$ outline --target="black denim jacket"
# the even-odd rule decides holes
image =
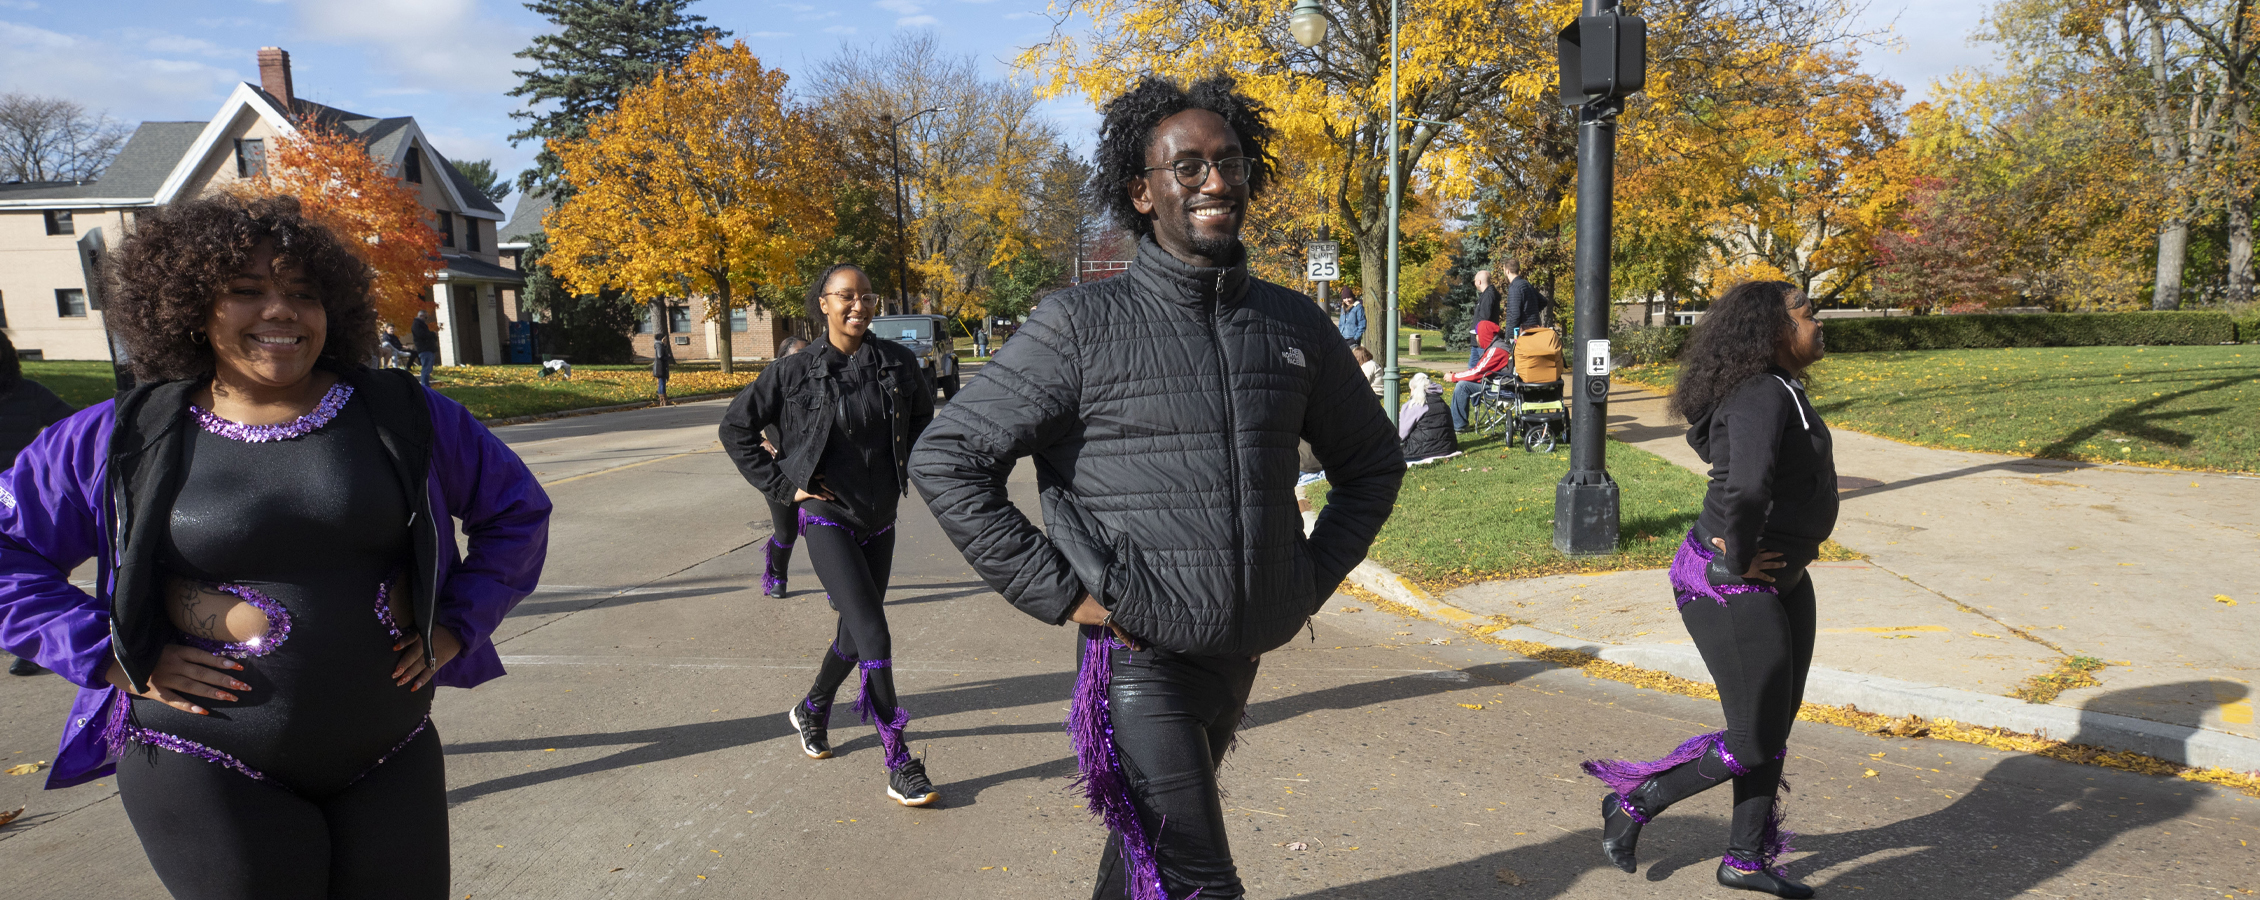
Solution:
[[[775,502],[791,504],[797,491],[808,489],[821,461],[834,416],[839,393],[819,352],[800,352],[774,362],[734,399],[718,431],[724,448],[747,481]],[[926,379],[913,352],[897,343],[868,335],[865,339],[881,357],[881,382],[888,395],[894,465],[906,495],[909,482],[907,467],[911,447],[933,417],[935,387]],[[772,424],[778,428],[777,457],[762,448],[763,430]]]

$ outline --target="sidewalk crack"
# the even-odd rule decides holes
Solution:
[[[1867,559],[1868,563],[1878,569],[1898,577],[1907,582],[1946,601],[1961,610],[1993,622],[2018,637],[2047,648],[2055,653],[2068,657],[2072,654],[2056,644],[2029,631],[2011,624],[1980,609],[1971,606],[1943,592],[1924,584],[1877,561],[1872,556]]]

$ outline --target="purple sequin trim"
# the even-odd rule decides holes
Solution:
[[[856,537],[859,544],[868,544],[871,540],[892,530],[895,525],[892,523],[877,529],[866,535],[847,525],[813,514],[804,509],[799,511],[798,530],[804,536],[811,525],[833,527],[845,531],[852,537]]]
[[[168,734],[126,724],[122,733],[123,740],[169,750],[197,758],[229,768],[257,781],[268,781],[268,776],[250,767],[231,755],[200,743]]]
[[[891,659],[861,661],[858,666],[862,673],[859,696],[852,706],[861,721],[873,725],[884,748],[884,765],[890,771],[898,769],[912,761],[903,735],[911,716],[907,710],[897,705],[892,715],[882,718],[877,715],[877,704],[873,698],[870,680],[872,670],[891,669]]]
[[[204,430],[220,437],[250,443],[272,442],[298,438],[321,428],[334,419],[353,393],[352,387],[340,381],[329,389],[313,410],[288,423],[273,425],[248,425],[224,419],[208,410],[192,405],[188,408]]]
[[[1115,746],[1108,695],[1111,682],[1111,653],[1115,643],[1108,628],[1084,625],[1081,630],[1085,648],[1067,723],[1079,770],[1075,780],[1087,799],[1089,809],[1120,837],[1121,855],[1128,868],[1130,900],[1170,900],[1158,871],[1155,841],[1148,836],[1132,802],[1129,782]],[[1198,889],[1185,900],[1198,897]]]
[[[855,662],[843,652],[839,649],[835,640],[829,647],[831,653],[837,658],[843,661],[850,662]]]
[[[1725,731],[1694,735],[1661,759],[1645,762],[1629,760],[1587,760],[1580,767],[1588,774],[1602,781],[1618,795],[1620,804],[1638,821],[1645,823],[1648,819],[1632,806],[1627,798],[1646,781],[1680,765],[1696,760],[1715,747],[1728,763],[1730,770],[1742,775],[1746,771],[1736,767],[1724,748]]]
[[[389,605],[389,588],[392,579],[388,578],[385,582],[380,583],[376,592],[375,611],[380,622],[390,636],[396,643],[405,639],[405,635],[397,626],[393,619]]]
[[[232,584],[211,585],[212,589],[235,595],[264,614],[268,622],[268,630],[264,635],[240,642],[222,642],[184,633],[179,636],[181,643],[209,653],[235,659],[243,659],[263,656],[272,652],[288,638],[291,630],[291,618],[285,608],[278,601],[250,587]]]
[[[375,761],[354,778],[354,782],[361,780],[381,766],[403,750],[429,728],[431,724],[428,714],[407,736]]]
[[[1727,595],[1750,593],[1778,594],[1778,589],[1770,585],[1736,585],[1714,586],[1710,584],[1706,572],[1707,563],[1715,556],[1716,550],[1700,545],[1691,529],[1677,552],[1669,569],[1669,577],[1675,593],[1676,607],[1681,608],[1696,597],[1708,597],[1722,606],[1728,605]]]
[[[762,579],[762,588],[765,595],[773,595],[782,593],[786,583],[786,567],[792,545],[781,544],[773,535],[767,542],[765,549],[765,567]]]

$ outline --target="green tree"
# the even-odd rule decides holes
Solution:
[[[513,71],[523,80],[508,96],[525,98],[527,108],[510,114],[526,126],[509,138],[515,145],[528,139],[543,142],[533,168],[518,175],[519,190],[543,189],[561,202],[569,196],[560,162],[548,147],[549,142],[581,140],[591,118],[615,111],[626,94],[660,73],[680,66],[702,44],[729,36],[725,31],[704,24],[705,17],[685,12],[693,0],[531,0],[523,5],[559,28],[556,33],[540,35],[514,56],[531,61],[533,69]]]
[[[629,334],[639,322],[640,304],[623,291],[607,290],[592,294],[573,294],[542,260],[549,251],[547,234],[535,233],[521,261],[526,273],[524,304],[541,316],[541,348],[544,353],[559,355],[578,363],[624,363],[633,360],[633,347]]]
[[[512,186],[495,172],[491,160],[484,159],[473,161],[455,161],[450,163],[456,171],[470,181],[479,192],[490,200],[498,204],[512,192]]]

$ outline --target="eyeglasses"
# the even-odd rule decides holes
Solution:
[[[1182,186],[1196,188],[1206,183],[1212,166],[1220,175],[1227,185],[1235,187],[1247,184],[1254,170],[1256,160],[1246,157],[1236,157],[1213,161],[1202,159],[1181,159],[1162,166],[1147,167],[1144,171],[1168,170]]]
[[[881,296],[875,293],[856,294],[847,292],[831,292],[820,295],[823,297],[837,299],[845,303],[869,306],[878,306],[882,300]]]

